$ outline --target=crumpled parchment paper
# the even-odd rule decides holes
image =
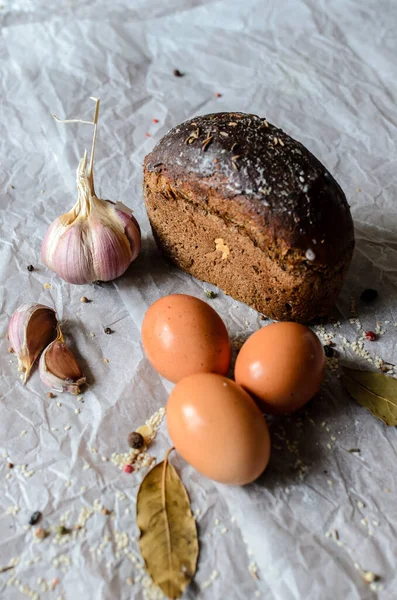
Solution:
[[[135,499],[142,472],[128,476],[108,460],[113,452],[126,452],[126,435],[164,405],[171,387],[154,372],[143,355],[140,339],[140,323],[149,304],[164,294],[181,291],[203,298],[208,286],[166,265],[154,246],[143,204],[141,164],[145,155],[168,129],[193,115],[222,110],[257,112],[307,145],[333,173],[347,194],[355,221],[357,242],[353,263],[334,315],[339,324],[324,327],[334,335],[340,359],[369,368],[377,368],[346,345],[362,338],[364,330],[381,328],[380,341],[364,344],[374,362],[397,363],[397,165],[396,10],[392,1],[241,0],[148,0],[100,2],[86,1],[3,0],[0,10],[0,187],[1,374],[0,383],[0,568],[19,558],[15,569],[0,574],[0,596],[5,600],[24,598],[97,599],[157,598],[142,568],[136,540]],[[201,548],[198,573],[185,598],[293,600],[396,599],[397,435],[344,394],[336,371],[329,371],[322,395],[300,415],[272,422],[273,453],[268,471],[255,485],[231,489],[204,479],[174,454],[172,461],[181,474],[197,517]],[[90,146],[92,131],[88,125],[59,125],[50,116],[92,118],[91,95],[102,98],[96,160],[96,188],[102,197],[121,201],[132,208],[143,229],[143,254],[122,279],[102,286],[68,286],[40,263],[40,245],[46,228],[55,217],[71,208],[76,198],[75,171],[85,148]],[[8,319],[20,303],[29,301],[54,305],[89,380],[83,403],[68,395],[49,400],[36,372],[23,388],[6,337]],[[50,537],[37,544],[27,524],[32,511],[43,511],[43,528],[61,523],[71,525],[99,503],[113,511],[112,517],[95,510],[86,522],[86,533],[72,541]],[[225,320],[233,339],[241,339],[265,324],[254,311],[221,294],[211,303]],[[151,453],[160,461],[170,444],[164,423]],[[369,286],[378,289],[380,299],[368,307],[359,302],[360,291]],[[381,578],[370,585],[362,576],[369,570]],[[78,301],[83,294],[93,301],[87,305]],[[102,334],[106,325],[115,330],[111,336]],[[186,74],[179,78],[172,75],[175,68]]]

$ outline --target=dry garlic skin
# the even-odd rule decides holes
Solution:
[[[274,414],[282,414],[292,412],[300,408],[318,392],[323,378],[325,362],[325,354],[321,343],[317,336],[308,328],[297,323],[287,322],[282,322],[269,325],[253,334],[242,347],[237,357],[235,368],[235,381],[260,401],[260,406],[267,412]]]
[[[176,449],[186,461],[206,477],[226,484],[243,485],[251,482],[260,476],[267,466],[270,455],[270,438],[266,421],[252,398],[236,383],[222,376],[208,373],[199,373],[188,377],[177,383],[170,395],[166,408],[166,417],[168,432]]]
[[[229,336],[223,321],[213,308],[203,301],[188,295],[176,294],[163,297],[150,306],[145,315],[142,327],[142,341],[145,352],[153,367],[165,378],[173,382],[177,382],[189,375],[200,372],[227,373],[230,363],[231,352]]]

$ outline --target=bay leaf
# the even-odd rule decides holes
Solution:
[[[137,524],[140,530],[139,547],[147,569],[155,584],[159,586],[165,595],[172,600],[180,597],[196,572],[199,549],[196,523],[192,513],[187,492],[174,467],[168,461],[168,456],[172,449],[167,452],[164,461],[156,465],[146,476],[142,482],[137,497]]]
[[[359,404],[370,411],[372,415],[381,420],[388,426],[397,426],[397,380],[384,374],[370,371],[364,371],[347,368],[343,368],[342,384],[345,388],[356,401]]]

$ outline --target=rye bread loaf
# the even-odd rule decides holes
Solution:
[[[156,241],[166,257],[182,269],[200,279],[218,286],[232,297],[275,319],[305,322],[328,315],[335,302],[351,259],[354,246],[354,230],[348,203],[341,188],[324,166],[301,144],[273,125],[255,115],[240,113],[216,113],[194,118],[174,128],[164,136],[144,161],[144,192],[147,211]]]

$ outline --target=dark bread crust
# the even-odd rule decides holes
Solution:
[[[256,116],[237,113],[220,113],[195,118],[171,130],[144,160],[144,189],[147,210],[157,242],[167,256],[183,269],[199,278],[216,284],[234,297],[275,318],[307,321],[328,314],[334,303],[350,261],[354,245],[354,231],[348,204],[340,187],[321,163],[303,146],[275,127]]]

